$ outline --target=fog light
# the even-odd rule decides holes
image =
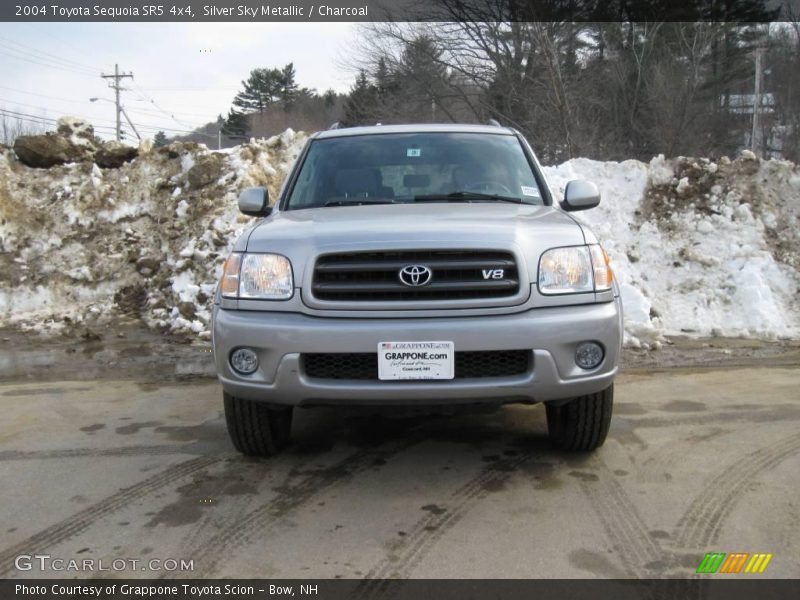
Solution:
[[[577,347],[575,357],[576,364],[583,369],[592,369],[598,366],[602,361],[604,357],[604,352],[603,348],[600,344],[593,342],[582,342]]]
[[[233,351],[230,356],[230,364],[235,371],[242,374],[250,374],[256,371],[258,367],[258,359],[255,352],[247,348],[240,348]]]

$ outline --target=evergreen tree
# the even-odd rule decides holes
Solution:
[[[158,131],[155,135],[153,141],[154,147],[157,148],[162,147],[168,144],[167,136],[165,135],[164,131]]]
[[[295,80],[296,74],[293,63],[289,63],[279,72],[281,73],[280,80],[281,88],[279,92],[279,96],[281,101],[287,108],[291,106],[300,94],[300,90],[298,85]]]
[[[231,108],[222,130],[223,135],[230,137],[247,137],[249,129],[249,122],[246,115]]]
[[[391,81],[391,75],[386,63],[385,57],[380,57],[377,68],[375,72],[375,77],[377,92],[380,98],[384,98],[389,93],[392,86]]]
[[[329,109],[333,107],[335,104],[337,96],[336,92],[332,89],[328,89],[323,96],[324,106]]]
[[[407,121],[434,121],[451,120],[446,112],[442,99],[451,94],[449,87],[450,75],[441,60],[442,52],[433,39],[425,35],[420,35],[409,42],[404,49],[397,65],[391,70],[383,68],[379,62],[376,77],[380,89],[384,115]]]
[[[310,98],[314,96],[314,90],[299,87],[296,81],[296,73],[293,63],[288,63],[282,68],[257,68],[252,70],[247,80],[242,82],[243,90],[236,95],[233,101],[233,105],[239,112],[246,113],[258,112],[263,114],[270,107],[280,103],[287,110],[292,108],[300,98]]]
[[[375,87],[369,80],[364,70],[361,70],[351,90],[345,106],[345,113],[344,118],[347,125],[355,125],[371,123],[374,119],[376,113],[377,91]]]
[[[233,105],[241,112],[256,112],[263,113],[266,109],[284,96],[286,72],[278,69],[256,68],[251,71],[247,80],[242,82],[243,90],[237,94],[233,101]]]

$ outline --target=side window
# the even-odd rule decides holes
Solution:
[[[296,182],[293,194],[294,202],[298,208],[302,208],[312,205],[316,196],[315,183],[317,183],[317,158],[309,154]]]

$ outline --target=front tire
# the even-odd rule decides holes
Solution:
[[[234,447],[240,452],[249,456],[271,456],[277,453],[288,445],[291,439],[292,407],[277,406],[243,399],[223,393],[227,428]]]
[[[568,402],[557,406],[546,404],[549,437],[553,444],[560,449],[574,451],[592,451],[601,446],[606,438],[610,424],[613,406],[613,384],[600,392],[575,398]]]

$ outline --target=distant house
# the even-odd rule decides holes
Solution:
[[[759,108],[760,121],[760,146],[765,157],[780,157],[785,133],[774,121],[776,112],[776,105],[775,96],[771,93],[761,93]],[[733,116],[732,121],[735,128],[741,132],[741,144],[740,149],[752,147],[751,139],[752,133],[752,124],[755,101],[755,94],[730,94],[720,97],[720,107]]]
[[[720,106],[735,114],[752,115],[755,104],[755,94],[728,94],[730,95],[720,97]],[[775,107],[775,99],[772,93],[764,93],[760,95],[760,114],[773,114]]]

